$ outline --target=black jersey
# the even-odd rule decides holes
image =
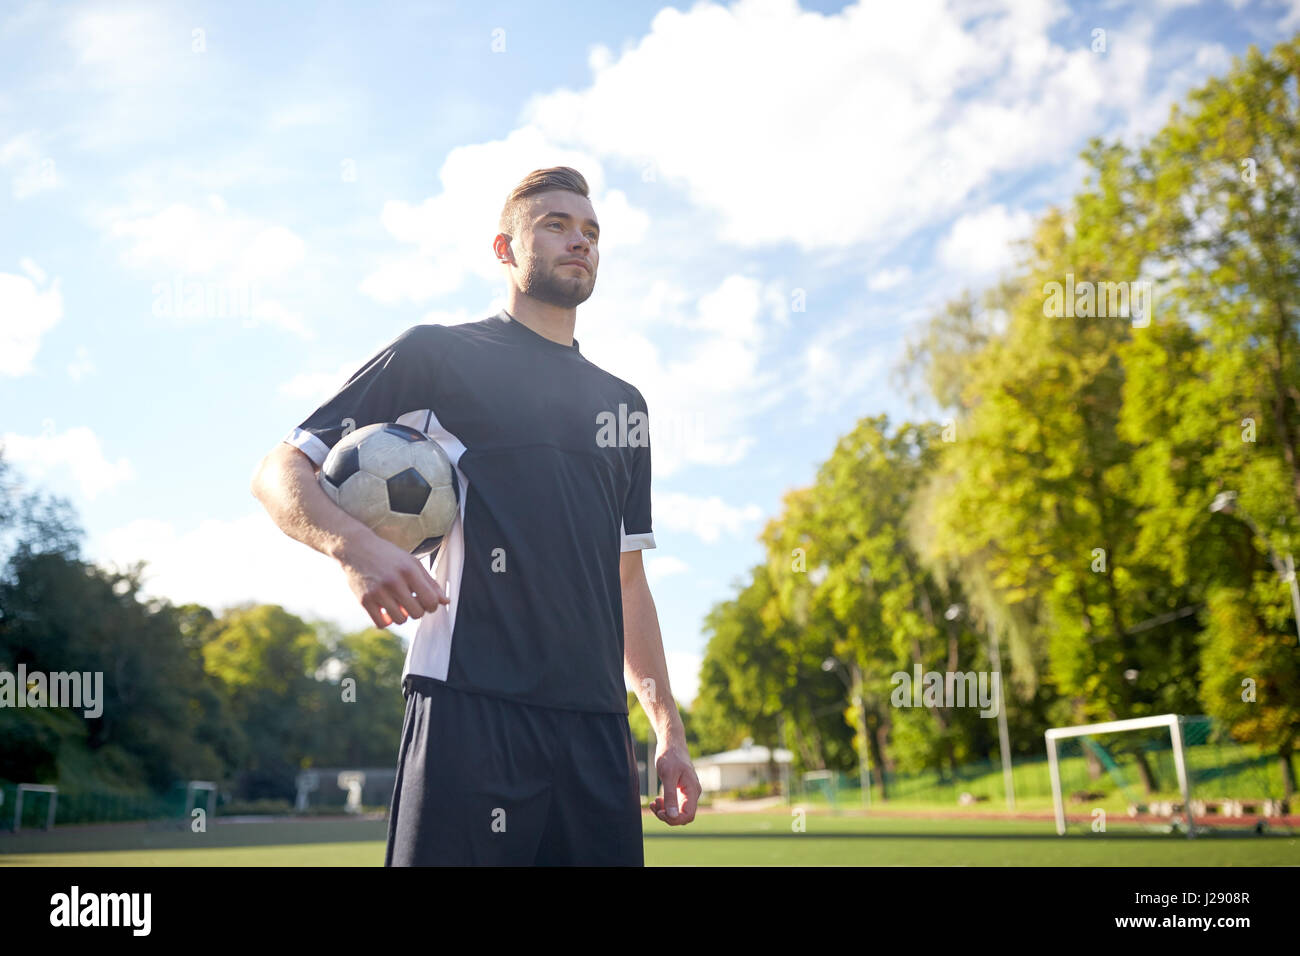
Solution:
[[[592,364],[580,352],[576,339],[570,347],[548,340],[502,311],[487,320],[455,326],[417,325],[402,333],[284,439],[306,453],[318,467],[345,433],[379,421],[413,426],[439,443],[453,463],[460,486],[460,515],[432,558],[432,573],[451,602],[421,616],[402,673],[430,677],[454,687],[532,704],[589,711],[627,713],[619,552],[654,547],[650,498],[651,464],[646,405],[638,389]]]

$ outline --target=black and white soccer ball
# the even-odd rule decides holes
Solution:
[[[355,429],[332,448],[320,470],[318,479],[325,493],[343,510],[383,538],[420,558],[434,552],[459,513],[459,486],[451,462],[439,444],[414,428],[394,423],[378,423]]]

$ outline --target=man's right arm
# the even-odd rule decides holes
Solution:
[[[316,464],[302,451],[283,441],[262,460],[252,480],[251,490],[279,528],[287,535],[338,561],[344,570],[348,584],[377,627],[383,628],[433,611],[449,601],[418,559],[382,538],[333,503],[318,484]]]

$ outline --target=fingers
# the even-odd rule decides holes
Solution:
[[[424,613],[436,611],[441,604],[449,603],[438,584],[424,571],[423,567],[417,564],[415,569],[408,570],[404,577],[407,590],[414,595],[414,601],[418,606],[409,608],[411,616],[418,618]]]
[[[361,596],[361,603],[377,627],[382,629],[394,624],[401,624],[437,610],[441,605],[449,605],[450,601],[441,587],[413,558],[409,563],[388,570],[387,574],[378,580],[371,578],[366,581],[370,585]]]
[[[657,797],[651,803],[649,807],[658,819],[667,824],[673,825],[666,814],[662,797]]]
[[[679,826],[684,824],[690,822],[680,811],[677,817],[670,817],[668,813],[662,797],[656,797],[654,801],[649,805],[649,808],[659,820],[670,826]]]
[[[681,808],[681,814],[678,821],[679,825],[691,822],[695,817],[699,798],[702,792],[702,788],[693,770],[688,768],[683,774],[680,783],[685,796]]]
[[[664,787],[663,794],[654,798],[648,806],[658,819],[671,826],[680,826],[692,822],[695,818],[702,789],[697,776],[689,763],[664,766],[659,773]]]
[[[366,596],[361,602],[363,608],[370,616],[377,629],[384,629],[393,623],[381,606],[378,598],[373,596]]]
[[[406,606],[415,604],[414,599],[408,595],[403,600],[401,587],[394,588],[390,586],[379,589],[379,600],[393,623],[400,624],[405,623],[409,616]]]
[[[678,805],[677,789],[681,774],[679,770],[674,769],[666,776],[662,778],[663,786],[663,800],[664,810],[669,821],[673,823],[677,822],[680,812]]]

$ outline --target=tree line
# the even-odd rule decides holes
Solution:
[[[0,707],[0,781],[58,783],[62,789],[128,794],[168,792],[179,780],[220,780],[236,799],[292,799],[297,772],[310,767],[395,766],[404,708],[399,684],[405,653],[398,635],[373,628],[346,634],[328,621],[306,621],[276,605],[244,604],[216,613],[198,604],[177,605],[142,596],[143,563],[112,571],[86,561],[81,552],[82,531],[68,501],[22,488],[12,467],[0,455],[0,539],[6,559],[0,572],[0,673],[103,673],[102,713],[96,718],[68,707]]]
[[[1300,730],[1300,655],[1286,563],[1300,545],[1300,116],[1300,36],[1264,55],[1255,49],[1172,108],[1164,127],[1138,146],[1094,139],[1083,154],[1088,174],[1074,196],[1040,216],[1010,275],[946,303],[910,340],[897,373],[935,410],[929,421],[895,423],[869,414],[840,439],[811,486],[791,492],[762,534],[766,556],[710,614],[694,724],[704,750],[731,748],[744,736],[790,746],[800,769],[853,768],[863,744],[874,767],[891,771],[946,770],[997,754],[996,724],[969,707],[899,707],[890,701],[896,672],[990,670],[990,637],[999,643],[1013,750],[1040,755],[1047,727],[1167,713],[1208,713],[1224,722],[1236,738],[1278,753],[1288,797],[1296,786],[1291,756]],[[1150,772],[1136,749],[1137,772],[1150,784]]]

